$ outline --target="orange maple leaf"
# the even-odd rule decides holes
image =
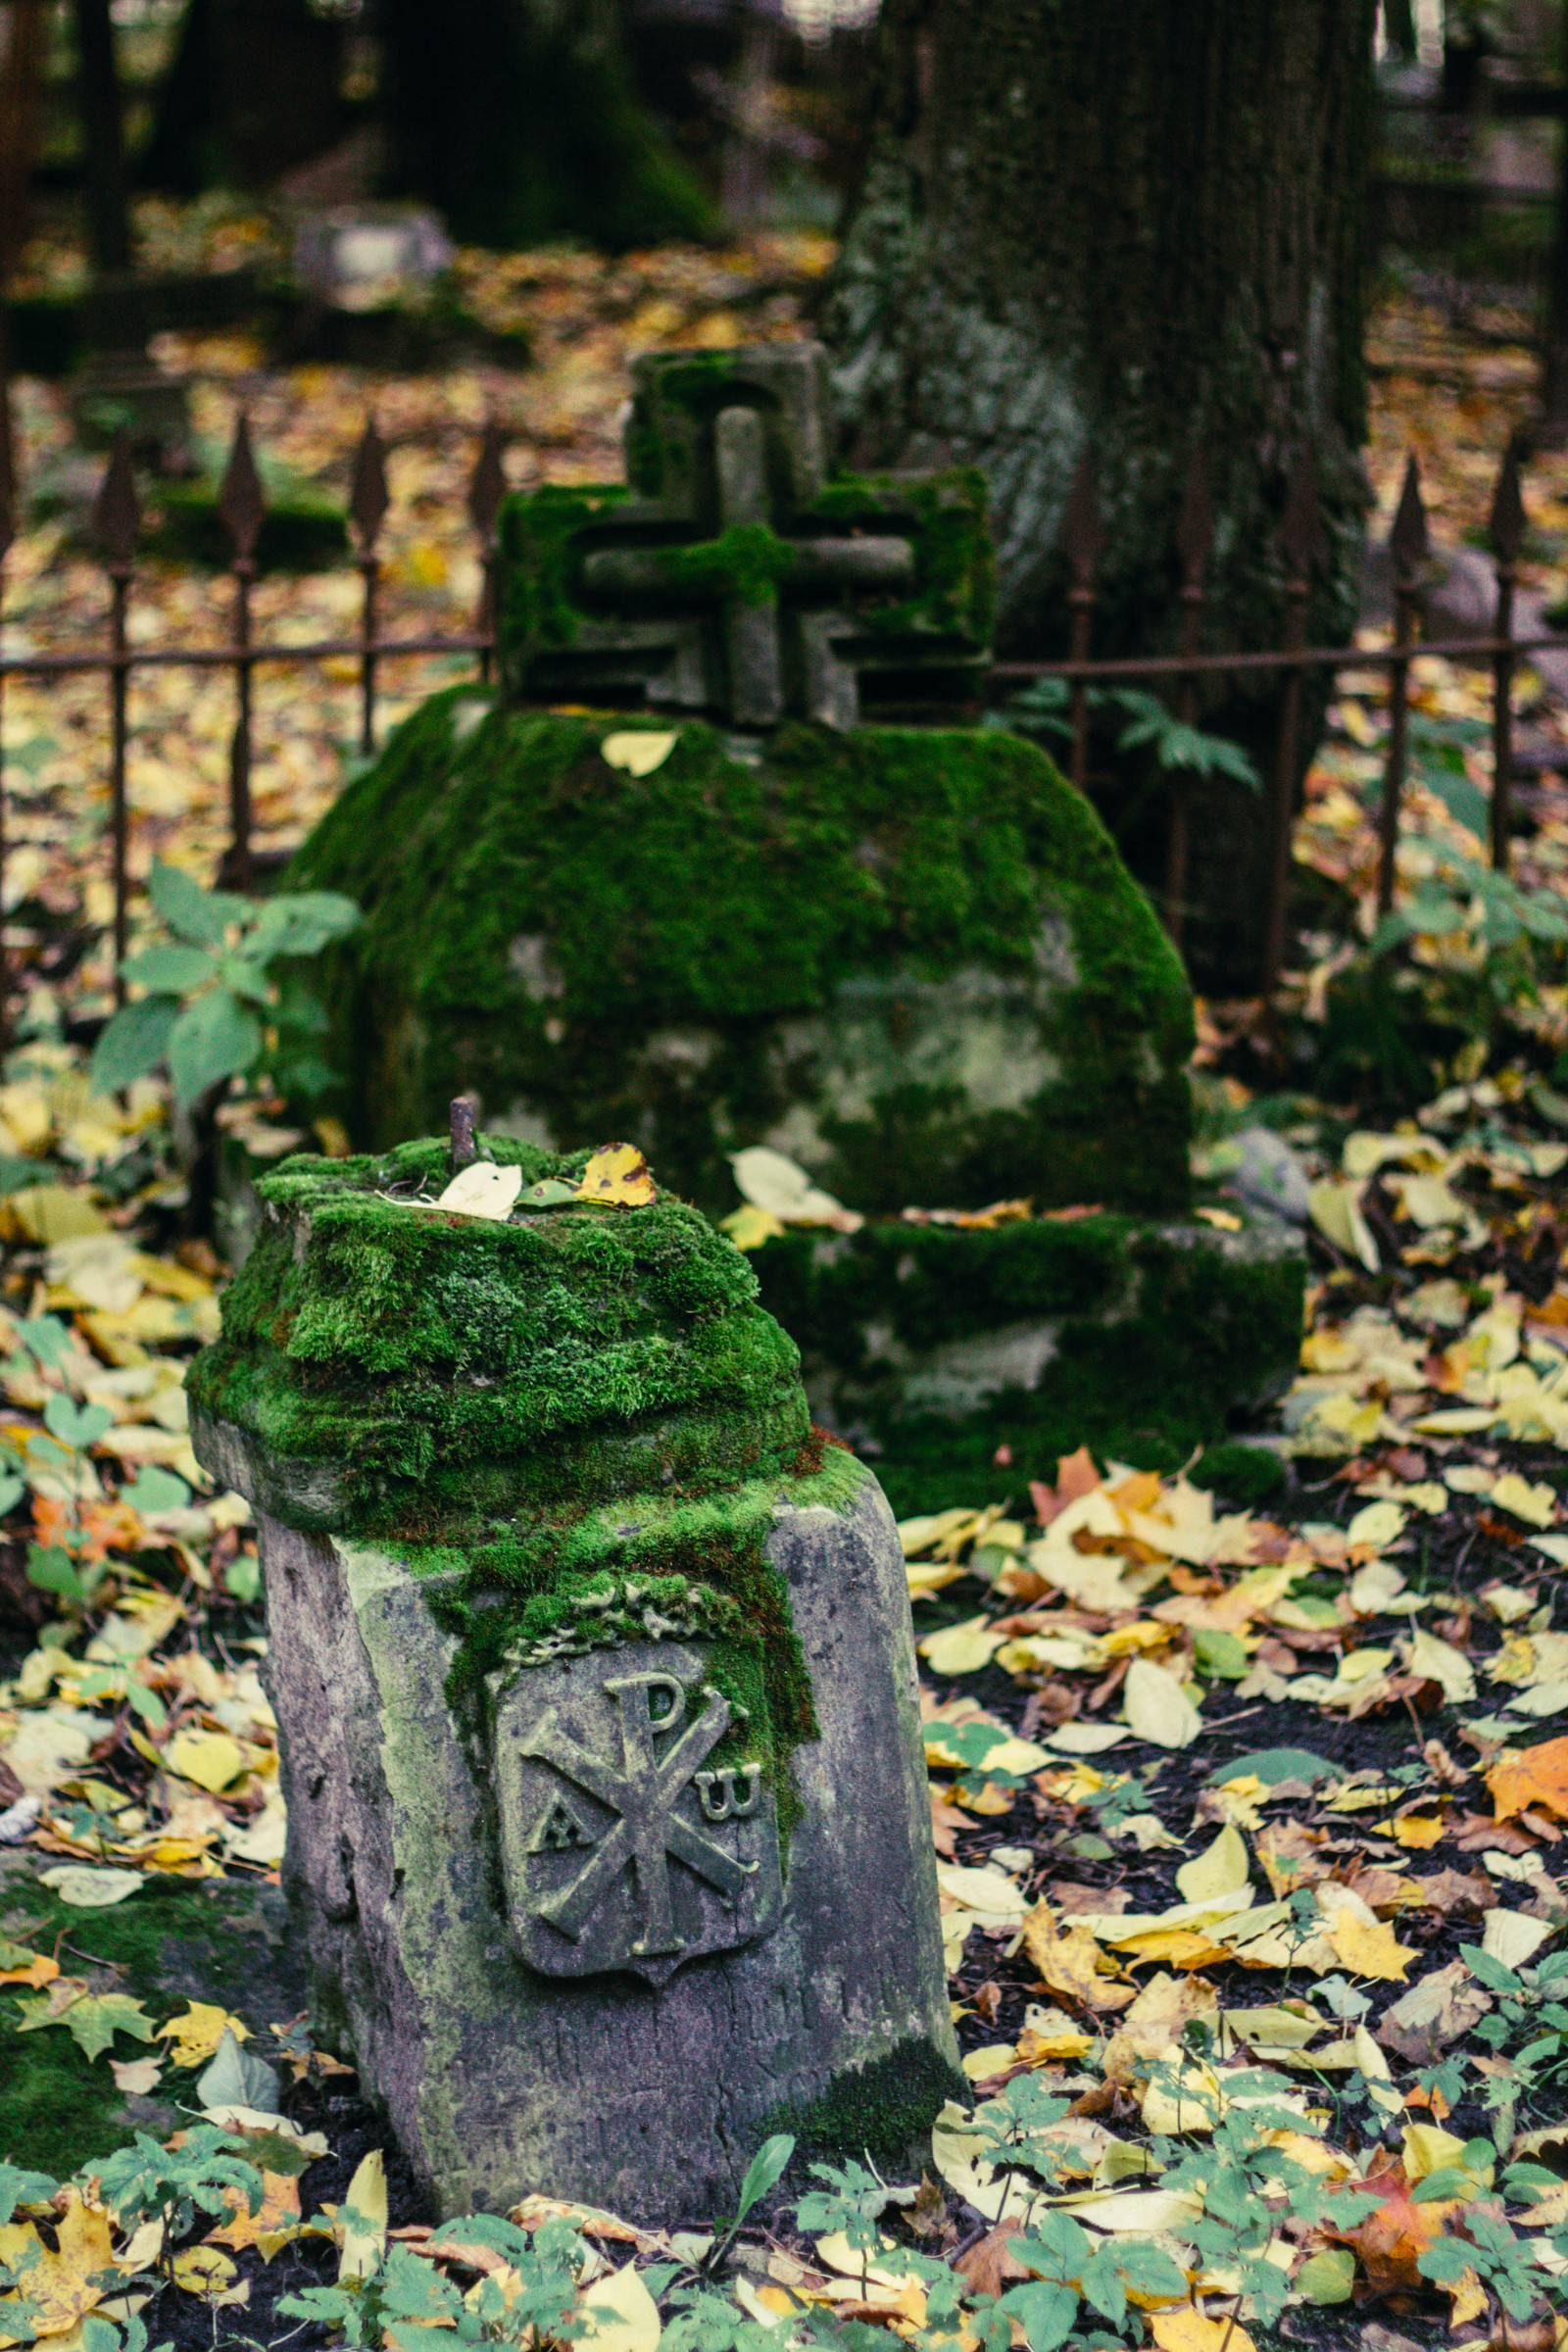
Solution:
[[[1414,2204],[1402,2164],[1396,2161],[1392,2168],[1347,2188],[1370,2201],[1366,2217],[1351,2230],[1330,2229],[1324,2233],[1353,2248],[1364,2271],[1368,2286],[1374,2294],[1425,2292],[1428,2286],[1417,2267],[1420,2254],[1443,2234],[1445,2217],[1457,2209],[1457,2200]]]
[[[1494,1800],[1495,1820],[1500,1823],[1535,1806],[1568,1820],[1568,1736],[1536,1745],[1498,1762],[1486,1777]]]
[[[265,2193],[262,2205],[254,2215],[248,2211],[244,2193],[237,2188],[223,2191],[225,2202],[231,2206],[233,2218],[223,2226],[210,2232],[205,2242],[239,2250],[257,2243],[266,2236],[282,2234],[297,2229],[301,2219],[300,2191],[297,2178],[265,2170],[261,2171]]]

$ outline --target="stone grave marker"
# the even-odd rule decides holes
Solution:
[[[795,1347],[759,1304],[751,1267],[697,1211],[671,1199],[620,1209],[574,1197],[585,1160],[481,1135],[477,1149],[530,1189],[501,1220],[439,1206],[452,1162],[445,1139],[343,1162],[295,1158],[265,1182],[261,1236],[223,1300],[223,1334],[189,1375],[194,1445],[216,1476],[249,1495],[258,1514],[289,1828],[284,1882],[310,1958],[317,2028],[358,2065],[443,2215],[549,2191],[651,2220],[726,2210],[757,2144],[775,2129],[903,2166],[947,2095],[961,2092],[944,1973],[906,1584],[892,1516],[869,1470],[810,1428]]]
[[[802,1342],[815,1414],[876,1454],[901,1512],[1016,1492],[999,1446],[1041,1464],[1083,1442],[1170,1467],[1294,1371],[1304,1261],[1293,1230],[1261,1216],[1224,1234],[1190,1220],[1192,995],[1180,961],[1096,813],[1037,746],[974,720],[987,653],[994,566],[978,474],[856,475],[831,467],[820,352],[800,345],[651,355],[635,365],[623,484],[546,487],[503,507],[499,697],[452,688],[409,719],[300,851],[290,881],[353,896],[366,918],[322,971],[349,1132],[377,1148],[437,1122],[458,1087],[479,1097],[489,1128],[555,1150],[632,1137],[675,1189],[716,1217],[738,1205],[731,1157],[754,1144],[780,1151],[865,1221],[859,1232],[785,1233],[756,1253],[765,1300]],[[1031,1211],[997,1230],[955,1225],[1003,1200]]]

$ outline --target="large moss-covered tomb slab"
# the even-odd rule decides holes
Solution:
[[[348,1075],[348,1125],[371,1147],[437,1121],[460,1088],[476,1092],[491,1129],[566,1150],[619,1136],[638,1142],[672,1187],[713,1212],[735,1204],[726,1153],[759,1141],[784,1151],[844,1200],[872,1215],[1032,1193],[1041,1207],[1089,1201],[1148,1213],[1178,1213],[1186,1202],[1191,999],[1180,964],[1096,815],[1041,752],[1003,731],[785,724],[767,738],[731,735],[706,722],[496,709],[474,689],[455,689],[423,706],[338,802],[293,861],[290,883],[347,892],[366,917],[326,966],[331,1060]],[[605,758],[624,736],[674,736],[666,756],[643,775]]]
[[[449,1152],[432,1141],[347,1162],[294,1159],[266,1182],[260,1240],[223,1300],[223,1337],[191,1369],[192,1436],[204,1461],[257,1503],[289,1828],[284,1882],[309,1953],[317,2026],[358,2063],[442,2213],[506,2206],[537,2189],[647,2216],[725,2210],[770,2117],[884,2108],[889,2162],[956,2088],[906,1581],[893,1518],[868,1468],[809,1428],[796,1348],[759,1304],[753,1269],[697,1211],[675,1200],[618,1209],[573,1197],[585,1161],[484,1136],[478,1148],[527,1186],[511,1216],[491,1222],[440,1206]]]

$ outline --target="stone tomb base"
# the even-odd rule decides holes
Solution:
[[[356,2063],[444,2217],[545,2191],[655,2221],[730,2211],[745,2167],[768,2129],[790,2129],[906,2163],[944,2096],[961,2089],[942,1961],[906,1578],[888,1505],[866,1476],[842,1509],[796,1506],[784,1481],[766,1557],[786,1581],[821,1733],[790,1757],[793,1786],[703,1761],[722,1736],[748,1725],[704,1676],[704,1642],[684,1635],[548,1658],[493,1678],[483,1732],[459,1722],[446,1688],[457,1647],[431,1615],[428,1587],[389,1555],[260,1518],[270,1632],[268,1675],[282,1731],[290,1830],[284,1881],[310,1951],[319,2029]]]

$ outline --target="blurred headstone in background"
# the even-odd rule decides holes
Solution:
[[[299,215],[292,248],[294,276],[303,288],[324,302],[357,312],[377,308],[409,292],[428,287],[452,263],[455,249],[435,214],[421,208],[387,205],[339,206]]]

